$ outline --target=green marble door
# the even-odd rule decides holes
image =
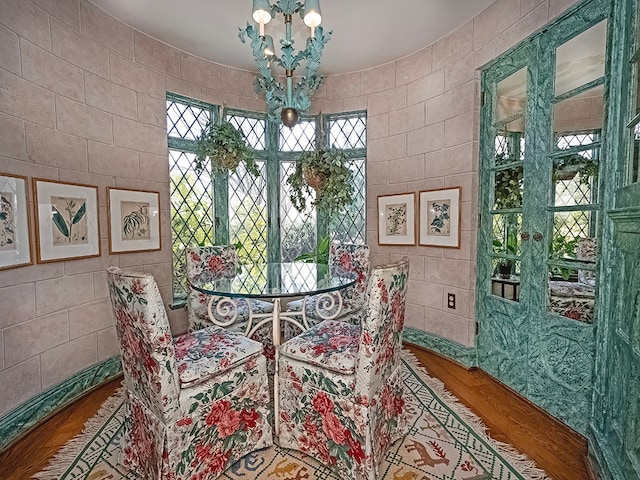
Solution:
[[[595,326],[598,321],[599,239],[602,227],[603,199],[607,185],[603,141],[606,137],[605,119],[607,37],[610,2],[594,0],[579,4],[541,32],[498,59],[483,71],[482,88],[484,95],[481,129],[481,171],[477,282],[478,333],[477,344],[479,366],[581,433],[587,432],[591,405],[595,348]]]

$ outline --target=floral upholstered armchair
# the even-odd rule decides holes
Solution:
[[[342,298],[342,307],[339,311],[324,303],[321,295],[316,295],[303,299],[289,302],[288,310],[294,312],[304,311],[304,315],[309,325],[314,325],[326,318],[338,319],[358,324],[361,319],[365,302],[367,286],[371,267],[370,262],[370,247],[366,245],[361,245],[341,243],[332,243],[329,252],[329,264],[332,274],[339,274],[345,276],[356,275],[356,283],[340,291]]]
[[[126,392],[122,464],[144,479],[178,480],[214,479],[245,454],[272,445],[272,429],[270,425],[268,378],[261,344],[236,333],[214,327],[172,338],[166,313],[157,285],[151,275],[124,272],[114,266],[108,269],[108,282],[121,352]]]
[[[317,459],[338,473],[339,478],[359,480],[375,480],[383,456],[391,444],[408,433],[407,414],[403,397],[403,382],[401,376],[401,353],[409,264],[407,257],[394,264],[376,267],[372,270],[367,290],[367,299],[363,319],[360,325],[332,320],[326,320],[283,344],[280,349],[279,376],[279,443],[283,447],[299,450]]]
[[[212,321],[208,314],[208,303],[211,296],[200,292],[190,287],[190,282],[197,278],[206,281],[210,281],[235,277],[238,267],[238,259],[236,249],[232,244],[222,246],[207,246],[187,247],[186,254],[187,283],[189,289],[187,304],[189,330],[193,331],[213,325]],[[250,305],[246,299],[236,299],[237,309],[235,305],[224,297],[216,297],[212,306],[212,311],[219,321],[226,323],[232,320],[236,316],[232,326],[234,330],[240,330],[246,323],[249,318],[250,312],[257,313],[265,313],[272,312],[274,307],[272,303],[259,300],[252,300]]]

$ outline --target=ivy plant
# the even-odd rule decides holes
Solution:
[[[311,195],[311,188],[315,190],[315,200],[311,203],[319,210],[324,211],[331,215],[339,212],[352,203],[353,188],[351,171],[347,165],[347,157],[341,150],[334,148],[326,149],[318,147],[311,151],[304,152],[296,162],[295,171],[287,178],[286,183],[291,186],[290,198],[294,207],[302,213],[305,209],[307,200]]]
[[[240,162],[244,161],[247,171],[255,177],[260,175],[255,159],[255,153],[247,144],[244,134],[227,121],[216,123],[209,121],[196,142],[195,170],[199,173],[203,170],[207,157],[211,160],[213,173],[224,173],[230,171],[235,173],[236,169]]]

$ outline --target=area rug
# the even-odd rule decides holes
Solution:
[[[495,441],[488,436],[481,421],[444,388],[440,381],[429,376],[411,353],[403,351],[405,393],[411,428],[404,440],[395,443],[384,457],[379,480],[541,480],[549,478],[534,463],[508,445]],[[55,456],[48,468],[33,477],[42,480],[148,480],[126,471],[117,462],[119,457],[123,410],[123,392],[119,391],[105,402],[95,417],[88,421],[82,434],[71,441]],[[274,446],[248,455],[235,464],[219,478],[228,480],[349,480],[337,477],[325,466],[299,452]]]

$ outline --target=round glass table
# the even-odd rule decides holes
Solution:
[[[355,275],[332,272],[328,265],[323,264],[291,262],[293,263],[273,263],[240,265],[235,276],[227,278],[217,279],[207,278],[207,271],[189,281],[191,287],[200,292],[209,295],[208,314],[214,324],[221,327],[229,327],[235,323],[238,315],[238,305],[237,300],[242,299],[248,303],[249,318],[244,330],[245,336],[250,337],[265,324],[272,323],[272,339],[275,350],[274,401],[275,438],[277,439],[279,430],[278,385],[278,363],[283,323],[291,323],[303,331],[309,328],[303,303],[301,311],[291,312],[281,312],[281,298],[303,296],[318,295],[315,307],[319,317],[327,319],[334,318],[339,314],[342,306],[341,290],[355,283],[356,279]],[[273,313],[254,313],[251,303],[252,299],[271,300],[274,304]],[[323,312],[333,312],[329,316]]]

